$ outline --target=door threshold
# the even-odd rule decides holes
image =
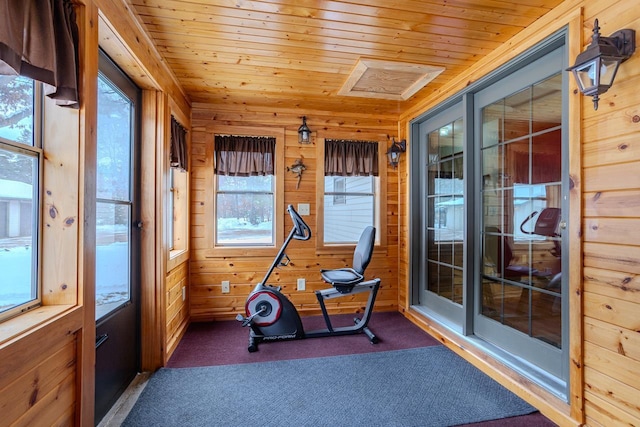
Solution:
[[[146,386],[151,375],[151,372],[143,372],[136,375],[127,388],[108,412],[100,422],[97,427],[117,427],[121,426]]]

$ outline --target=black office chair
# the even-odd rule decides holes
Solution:
[[[363,231],[356,246],[354,253],[352,267],[328,270],[321,270],[321,275],[324,281],[331,284],[337,290],[341,293],[350,293],[355,285],[364,280],[364,273],[371,259],[374,246],[376,229],[371,226],[367,226]]]

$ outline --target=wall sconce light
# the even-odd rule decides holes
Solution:
[[[306,122],[306,116],[302,116],[302,124],[298,129],[299,139],[299,143],[302,144],[309,144],[311,141],[311,131],[307,125]]]
[[[566,71],[572,71],[577,82],[580,90],[584,95],[593,97],[594,109],[598,110],[599,95],[605,93],[612,85],[620,64],[628,59],[635,50],[635,30],[625,29],[615,32],[609,37],[600,37],[598,18],[594,23],[592,41],[585,51],[581,52],[576,59],[575,64]]]
[[[393,138],[393,142],[391,146],[386,153],[388,157],[389,165],[395,169],[399,162],[400,157],[402,153],[406,152],[406,140],[399,141],[395,141],[395,138]]]

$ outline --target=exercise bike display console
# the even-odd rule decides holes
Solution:
[[[311,229],[290,204],[287,210],[293,221],[293,227],[263,279],[250,293],[245,304],[245,316],[238,314],[236,319],[241,322],[243,327],[250,326],[248,352],[258,351],[258,344],[265,341],[287,340],[364,333],[372,344],[379,342],[379,338],[369,330],[368,325],[380,284],[380,278],[364,281],[364,272],[371,259],[375,238],[375,228],[366,226],[355,249],[353,267],[333,270],[321,270],[321,276],[334,287],[315,291],[326,325],[325,329],[305,332],[299,313],[288,298],[280,292],[281,288],[269,285],[267,281],[275,268],[279,266],[285,266],[290,262],[285,250],[292,239],[304,241],[311,239]],[[362,318],[355,317],[353,326],[333,327],[325,305],[325,300],[367,292],[369,296]]]

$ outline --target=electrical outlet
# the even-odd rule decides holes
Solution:
[[[222,293],[229,293],[230,291],[230,282],[226,280],[225,280],[223,281],[222,282]]]
[[[182,288],[182,301],[185,301],[186,299],[186,288],[184,285]]]
[[[304,291],[306,288],[306,280],[303,278],[298,278],[297,281],[297,290],[300,291]]]
[[[298,206],[298,210],[297,208],[298,213],[302,216],[309,216],[310,214],[310,204],[308,203],[299,203]]]

